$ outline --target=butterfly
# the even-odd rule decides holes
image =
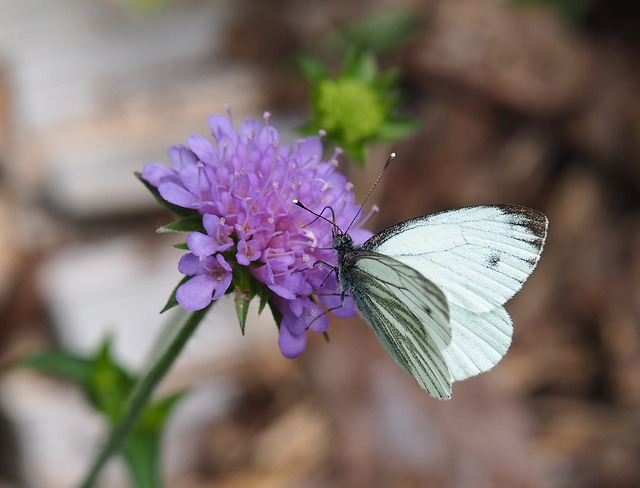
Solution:
[[[504,304],[518,292],[538,263],[547,234],[548,220],[543,213],[522,206],[504,205],[485,205],[452,210],[410,219],[383,230],[360,246],[355,244],[348,234],[335,231],[333,241],[338,263],[337,271],[343,298],[347,295],[352,297],[359,311],[371,326],[382,344],[399,365],[412,375],[423,389],[435,398],[450,399],[453,382],[463,380],[489,370],[501,360],[511,343],[513,326]]]
[[[337,255],[337,273],[343,304],[347,295],[352,297],[360,313],[371,326],[381,343],[398,364],[414,377],[422,388],[437,399],[451,399],[452,384],[489,370],[503,358],[512,342],[513,324],[503,305],[519,291],[538,263],[547,237],[548,219],[543,213],[523,206],[507,205],[484,205],[451,210],[415,218],[396,224],[371,237],[362,246],[354,243],[348,232],[357,215],[344,233],[335,223],[294,200],[294,204],[333,225],[332,246]],[[393,152],[364,201],[368,198],[395,156]]]

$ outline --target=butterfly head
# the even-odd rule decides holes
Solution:
[[[348,234],[342,233],[336,233],[333,237],[332,246],[336,251],[339,255],[343,255],[353,249],[354,246],[352,238]]]

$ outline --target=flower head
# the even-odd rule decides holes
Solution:
[[[344,229],[355,219],[351,234],[355,241],[362,241],[372,234],[358,228],[362,220],[347,178],[337,171],[336,153],[328,160],[324,160],[321,136],[301,139],[291,145],[281,144],[277,129],[270,124],[269,114],[265,114],[263,123],[253,119],[246,119],[237,131],[230,116],[211,115],[209,125],[215,144],[200,135],[192,135],[185,145],[175,145],[167,151],[172,168],[159,163],[146,164],[141,177],[183,218],[173,229],[191,231],[185,240],[189,252],[180,259],[179,270],[188,277],[176,290],[175,299],[186,310],[200,310],[233,289],[236,295],[236,304],[247,305],[255,295],[275,309],[274,316],[281,318],[279,326],[279,346],[284,357],[297,357],[305,347],[307,330],[325,332],[329,324],[324,308],[337,308],[332,313],[342,316],[356,315],[355,307],[348,296],[341,308],[340,288],[331,266],[336,266],[336,257],[331,245],[332,229],[330,224],[293,204],[294,198],[303,201],[306,206],[319,213],[330,206],[333,210],[336,225]]]
[[[315,132],[321,128],[326,131],[329,139],[344,148],[346,155],[352,158],[354,162],[363,165],[365,158],[365,148],[372,143],[396,141],[407,137],[418,130],[419,124],[417,120],[395,116],[394,111],[400,100],[399,94],[394,88],[399,76],[395,71],[378,72],[376,57],[371,54],[348,49],[340,74],[332,76],[326,67],[311,57],[305,56],[300,58],[300,67],[310,84],[311,118],[303,128],[304,133]]]

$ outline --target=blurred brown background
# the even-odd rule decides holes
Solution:
[[[139,369],[165,322],[157,313],[177,281],[175,236],[156,236],[154,229],[168,220],[131,174],[149,160],[163,160],[166,148],[195,132],[206,133],[206,117],[231,103],[236,121],[268,111],[287,139],[306,116],[306,85],[294,65],[295,54],[314,47],[332,31],[367,14],[408,7],[420,22],[420,33],[404,48],[381,55],[381,65],[400,67],[406,98],[402,110],[424,121],[422,131],[400,145],[374,148],[366,171],[343,165],[360,193],[365,193],[391,149],[399,155],[372,199],[381,206],[375,230],[407,218],[444,209],[484,203],[517,203],[540,209],[550,217],[549,238],[539,267],[508,308],[515,323],[514,346],[493,371],[455,386],[451,402],[432,400],[388,357],[361,319],[333,321],[330,344],[314,336],[302,357],[291,362],[279,357],[273,324],[265,317],[253,321],[242,338],[229,304],[221,304],[202,327],[162,387],[166,391],[188,386],[192,392],[178,409],[168,430],[165,468],[168,487],[640,487],[640,6],[634,1],[555,2],[575,7],[579,15],[560,15],[552,8],[518,7],[501,0],[355,0],[174,1],[166,2],[111,0],[0,0],[0,471],[0,487],[67,487],[78,481],[89,464],[105,427],[74,389],[63,381],[9,368],[12,361],[29,350],[57,344],[87,354],[110,332],[122,363]],[[127,486],[121,467],[115,461],[104,475],[102,487]]]

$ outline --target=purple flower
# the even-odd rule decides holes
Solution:
[[[232,269],[221,254],[204,258],[200,258],[193,254],[185,254],[179,261],[178,269],[182,273],[193,277],[177,289],[176,298],[183,308],[190,310],[199,310],[204,308],[210,303],[224,295],[232,282]]]
[[[268,287],[270,305],[277,307],[282,318],[279,328],[279,346],[284,357],[297,357],[305,347],[307,330],[325,332],[328,326],[325,308],[340,316],[353,316],[357,312],[350,298],[341,307],[340,287],[330,266],[336,266],[336,255],[332,248],[332,226],[293,204],[295,198],[317,213],[331,206],[335,215],[336,225],[346,230],[361,208],[355,205],[351,184],[337,170],[337,151],[329,160],[323,160],[322,137],[309,137],[288,145],[280,144],[278,130],[269,124],[269,114],[265,114],[263,123],[247,118],[236,131],[229,116],[212,115],[208,121],[215,144],[200,135],[192,135],[185,145],[175,145],[167,151],[172,168],[159,163],[150,163],[143,168],[142,177],[157,189],[162,198],[173,205],[193,210],[195,215],[201,215],[203,232],[191,232],[185,239],[190,252],[181,258],[178,271],[192,277],[179,287],[176,293],[177,302],[186,310],[200,310],[225,294],[230,287],[235,269],[245,268],[253,278]],[[360,214],[349,232],[355,241],[363,241],[372,234],[357,228],[363,220]],[[324,216],[332,218],[326,210]]]

